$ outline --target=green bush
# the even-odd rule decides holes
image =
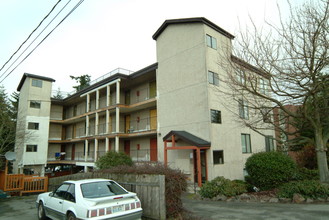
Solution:
[[[224,178],[225,177],[216,177],[216,178],[203,184],[203,185],[200,190],[199,193],[203,198],[212,198],[218,195],[233,196],[241,194],[245,192],[247,192],[246,185],[243,181],[235,180],[232,181]]]
[[[132,160],[129,156],[122,152],[109,151],[108,153],[101,157],[96,161],[96,166],[100,169],[106,169],[122,165],[126,165],[131,166],[133,165],[133,161]]]
[[[294,193],[297,193],[301,195],[306,198],[310,198],[314,199],[319,198],[325,198],[329,197],[329,189],[328,185],[325,185],[316,180],[306,180],[302,181],[294,181],[284,184],[283,185],[279,187],[278,195],[279,197],[288,198],[293,198]]]
[[[294,161],[288,156],[282,153],[278,152],[262,152],[251,155],[247,160],[245,166],[248,173],[249,177],[250,184],[253,184],[262,190],[266,190],[275,188],[279,186],[283,183],[288,182],[295,178],[297,171],[297,167]]]

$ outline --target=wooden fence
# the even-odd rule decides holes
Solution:
[[[21,196],[23,193],[27,193],[44,192],[48,191],[48,177],[39,177],[29,176],[22,174],[7,174],[4,172],[0,172],[0,189],[4,191],[5,192],[19,192]]]
[[[111,179],[117,182],[129,191],[137,193],[138,196],[141,201],[143,210],[143,216],[153,219],[166,219],[165,189],[165,175],[145,175],[123,174],[114,174],[94,172],[95,173],[89,172],[91,173],[80,173],[66,176],[51,178],[49,180],[49,190],[53,190],[57,188],[63,181],[70,180],[88,179],[95,178],[100,178]]]

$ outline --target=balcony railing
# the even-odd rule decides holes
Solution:
[[[48,161],[59,161],[57,162],[63,161],[90,162],[95,162],[95,151],[91,151],[87,152],[87,160],[85,160],[85,152],[75,152],[73,156],[71,151],[67,151],[69,152],[49,152],[48,155]],[[131,150],[129,151],[129,155],[132,159],[134,162],[138,162],[153,161],[157,160],[157,154],[156,150],[146,149],[143,149],[139,150]],[[97,159],[100,157],[105,155],[107,153],[104,151],[97,151]]]

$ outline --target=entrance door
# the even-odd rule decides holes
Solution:
[[[157,147],[157,138],[151,138],[150,141],[150,161],[156,161],[158,160]]]
[[[207,182],[207,165],[206,154],[206,150],[202,150],[200,151],[201,169],[201,176],[202,182],[203,184],[206,180]],[[193,154],[194,168],[194,180],[196,184],[198,181],[197,161],[197,159],[196,150],[193,150]]]
[[[150,129],[152,130],[156,130],[157,128],[157,110],[155,109],[151,109],[150,112]]]
[[[126,155],[130,156],[130,140],[125,140],[124,143],[124,151]]]

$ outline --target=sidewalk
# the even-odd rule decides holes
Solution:
[[[315,204],[302,204],[280,203],[266,203],[230,202],[216,201],[194,200],[190,194],[184,194],[182,198],[184,208],[188,210],[196,216],[200,217],[203,220],[208,220],[217,219],[224,220],[229,219],[240,220],[261,220],[265,219],[278,220],[325,220],[329,219],[329,203]]]

